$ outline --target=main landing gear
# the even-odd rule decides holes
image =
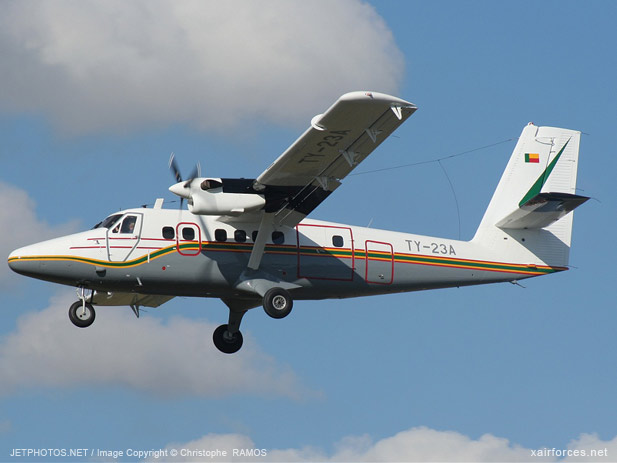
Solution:
[[[69,309],[69,318],[74,325],[81,328],[89,327],[95,321],[95,311],[91,303],[86,302],[87,296],[85,296],[85,288],[78,288],[78,295],[80,300],[72,304]]]
[[[229,354],[235,353],[242,347],[243,341],[242,333],[238,330],[233,333],[230,330],[228,324],[222,324],[213,332],[213,341],[218,350],[224,353]]]
[[[243,344],[243,336],[239,329],[244,315],[248,310],[259,305],[259,299],[221,299],[229,308],[229,322],[220,326],[213,332],[213,341],[218,350],[227,354],[231,354],[240,350]],[[281,319],[289,315],[293,306],[293,299],[287,290],[279,287],[274,287],[266,291],[261,302],[266,313],[272,318]],[[88,327],[93,324],[96,314],[92,304],[94,293],[86,294],[86,288],[77,288],[78,300],[69,307],[69,318],[74,325],[81,328]],[[132,306],[137,316],[140,311]]]
[[[266,313],[272,318],[279,319],[286,317],[291,312],[293,305],[293,301],[288,291],[281,288],[272,288],[266,292],[263,299],[263,306]]]
[[[255,300],[222,299],[225,304],[229,307],[230,311],[229,320],[228,324],[221,325],[213,332],[213,341],[218,350],[224,353],[229,354],[235,353],[242,347],[243,341],[243,336],[239,329],[242,318],[248,309],[256,307]],[[282,288],[271,288],[265,293],[262,303],[265,311],[271,318],[280,319],[286,317],[291,312],[293,305],[293,300],[288,291]]]

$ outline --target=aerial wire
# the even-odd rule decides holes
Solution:
[[[437,163],[446,177],[454,198],[457,213],[458,225],[458,239],[461,240],[461,221],[459,204],[454,186],[442,162],[443,161],[493,147],[515,140],[515,138],[509,138],[504,140],[468,150],[450,155],[444,156],[438,158],[395,166],[348,174],[348,176],[352,176],[368,174],[381,172],[433,163]]]
[[[509,138],[498,142],[483,146],[450,155],[428,160],[420,161],[412,163],[382,168],[373,170],[354,173],[349,174],[348,176],[354,176],[361,175],[386,171],[415,166],[437,162],[461,156],[467,154],[486,149],[506,143],[516,139],[514,138]]]
[[[450,186],[454,199],[456,207],[457,212],[458,224],[458,238],[460,241],[461,237],[461,221],[459,205],[455,190],[450,178],[448,175],[446,170],[441,161],[442,160],[437,161],[443,172]]]
[[[348,174],[348,177],[363,175],[387,171],[416,166],[433,163],[438,163],[443,171],[454,194],[458,213],[459,207],[453,185],[444,167],[441,162],[442,161],[469,154],[479,151],[497,146],[518,139],[516,138],[509,138],[497,142],[479,147],[453,154],[432,159],[394,166],[381,168],[372,170],[352,173]],[[459,239],[460,237],[461,226],[460,221],[460,212],[459,215]],[[175,203],[179,200],[172,200],[168,203]]]

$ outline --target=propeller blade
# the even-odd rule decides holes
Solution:
[[[182,181],[182,177],[179,170],[177,163],[175,159],[175,155],[172,151],[169,162],[169,167],[173,174],[177,183],[181,182]]]
[[[189,190],[194,179],[201,177],[201,167],[199,162],[197,162],[188,179],[184,184],[180,186],[183,181],[178,165],[175,159],[175,153],[172,152],[169,160],[169,167],[177,183],[169,188],[176,195],[180,196],[180,209],[183,208],[184,199],[190,199],[190,192],[183,192],[182,188]]]
[[[201,169],[200,164],[198,161],[197,163],[193,169],[187,181],[184,186],[186,188],[190,188],[191,185],[194,179],[200,177],[201,175]]]

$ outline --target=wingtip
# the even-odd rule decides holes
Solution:
[[[370,100],[379,103],[383,103],[417,109],[416,105],[410,102],[388,94],[371,91],[353,91],[342,95],[339,99],[339,101],[364,101]]]

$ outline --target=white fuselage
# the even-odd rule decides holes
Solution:
[[[18,249],[9,256],[9,265],[19,273],[54,282],[108,292],[116,291],[158,295],[233,298],[255,297],[250,288],[241,285],[260,223],[218,217],[195,215],[187,211],[141,208],[118,212],[97,228]],[[259,267],[260,277],[285,282],[295,299],[341,298],[515,280],[565,270],[536,263],[506,262],[499,260],[491,250],[480,243],[452,240],[306,219],[294,227],[275,228],[267,239],[265,253]]]

